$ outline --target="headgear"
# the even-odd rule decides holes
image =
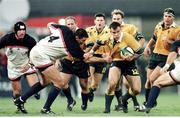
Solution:
[[[24,23],[20,21],[14,24],[14,30],[16,34],[18,30],[26,30],[26,26],[25,23]]]
[[[164,14],[169,14],[173,16],[174,18],[175,15],[174,10],[171,8],[167,8],[165,9],[164,10]]]

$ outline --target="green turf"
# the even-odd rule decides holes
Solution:
[[[76,99],[77,103],[73,110],[74,111],[66,111],[66,107],[67,103],[66,104],[66,99],[61,97],[58,97],[54,103],[52,107],[52,110],[57,114],[53,116],[180,116],[180,96],[179,96],[175,94],[161,94],[161,95],[158,100],[158,106],[152,110],[150,114],[143,113],[141,112],[137,112],[133,111],[133,108],[132,103],[130,100],[129,107],[129,112],[126,114],[121,111],[118,112],[114,111],[113,111],[115,103],[116,103],[116,99],[114,98],[111,108],[112,109],[110,114],[106,114],[102,113],[104,109],[104,97],[98,97],[96,96],[94,101],[91,103],[89,103],[87,111],[82,111],[80,107],[81,103],[81,99],[77,98]],[[15,113],[15,107],[13,104],[12,100],[9,98],[0,98],[0,116],[44,116],[40,114],[40,110],[42,107],[45,101],[45,99],[36,100],[32,98],[28,100],[25,106],[28,111],[28,114],[24,114],[26,115],[19,113],[20,114]],[[139,96],[138,98],[140,102],[141,103],[142,103],[144,98],[143,96]]]

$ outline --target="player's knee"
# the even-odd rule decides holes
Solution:
[[[19,89],[15,89],[17,90],[13,90],[13,94],[16,95],[20,95],[21,94],[21,90]]]
[[[67,84],[63,82],[58,82],[60,83],[53,83],[54,85],[55,86],[60,89],[61,89],[65,88]]]
[[[21,87],[15,86],[15,88],[14,86],[12,90],[14,94],[20,94],[21,92]]]
[[[121,85],[117,85],[115,89],[115,91],[119,91],[121,89]]]
[[[142,91],[138,88],[133,88],[135,89],[132,89],[133,94],[136,95],[140,93]]]
[[[111,89],[112,88],[116,88],[117,83],[113,81],[108,81],[108,83]]]
[[[62,89],[67,89],[69,86],[67,83]]]
[[[80,83],[81,89],[84,90],[88,89],[87,85]]]
[[[154,78],[150,76],[149,82],[151,86],[152,84],[153,86],[154,81]]]
[[[111,95],[109,94],[111,94],[115,91],[115,87],[114,84],[110,84],[107,90],[107,94]]]
[[[83,87],[84,88],[81,87],[82,90],[80,91],[83,93],[88,93],[89,91],[90,90],[86,87],[87,88]]]
[[[106,95],[113,95],[114,94],[114,90],[113,90],[109,88],[108,88],[106,93],[108,94]]]
[[[42,86],[45,86],[51,83],[52,82],[48,81],[41,80],[40,83]]]
[[[150,84],[149,80],[147,80],[145,84],[145,88],[147,89],[151,87]]]
[[[93,88],[98,88],[98,83],[93,83]]]
[[[157,87],[161,88],[161,83],[158,81],[154,81],[153,86],[157,86]]]

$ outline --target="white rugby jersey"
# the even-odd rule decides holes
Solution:
[[[24,38],[20,40],[17,40],[15,36],[15,33],[9,33],[11,34],[7,34],[1,38],[0,43],[0,48],[5,48],[5,52],[7,57],[8,63],[7,62],[8,74],[9,79],[15,79],[24,74],[20,72],[21,66],[28,63],[29,59],[29,53],[33,46],[35,46],[36,42],[34,38],[33,38],[27,34],[26,34]]]

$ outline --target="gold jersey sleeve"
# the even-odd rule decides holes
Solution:
[[[179,26],[175,28],[171,30],[171,31],[169,35],[169,39],[171,39],[173,41],[177,40],[180,36],[180,26]]]
[[[153,52],[158,54],[167,55],[170,53],[170,49],[171,45],[176,39],[178,35],[179,30],[179,26],[175,25],[177,26],[173,26],[167,29],[164,29],[162,25],[162,23],[158,23],[160,24],[157,24],[154,31],[154,35],[156,38],[156,42]]]
[[[134,36],[135,36],[138,31],[138,29],[135,25],[131,24],[124,24],[122,27],[122,31],[125,32],[126,32]]]
[[[94,45],[94,44],[96,41],[97,35],[96,37],[96,32],[97,32],[94,27],[95,26],[90,26],[92,27],[88,27],[86,30],[88,34],[89,38],[87,39],[86,39],[85,43],[87,46],[87,48],[90,44],[90,46]]]

